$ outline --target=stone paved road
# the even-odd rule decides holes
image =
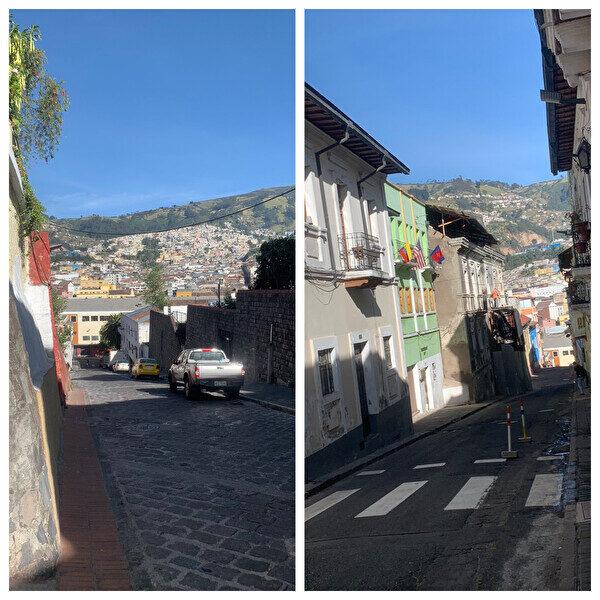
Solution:
[[[249,402],[227,400],[216,394],[188,402],[181,393],[171,393],[164,382],[135,381],[126,376],[95,368],[84,368],[73,372],[74,384],[86,390],[88,401],[87,411],[122,541],[125,547],[134,589],[151,590],[189,590],[244,589],[288,590],[294,588],[294,417],[288,414],[267,409]]]

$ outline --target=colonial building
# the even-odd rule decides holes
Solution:
[[[556,333],[548,333],[544,334],[543,339],[544,347],[543,352],[544,362],[546,366],[559,367],[564,367],[569,366],[575,361],[573,346],[571,341],[564,332],[558,332]]]
[[[409,173],[407,167],[327,99],[307,84],[305,91],[305,322],[306,475],[310,480],[378,447],[413,432],[408,387],[401,375],[406,372],[401,350],[398,295],[395,280],[395,266],[384,189],[385,176],[394,173]]]
[[[504,256],[493,248],[497,241],[475,218],[455,210],[427,204],[426,211],[429,224],[429,248],[438,248],[444,260],[437,267],[433,278],[441,340],[444,376],[444,401],[449,405],[490,401],[498,395],[513,395],[532,389],[519,312],[507,303],[503,282]]]
[[[400,375],[407,380],[410,392],[411,410],[413,414],[423,413],[444,406],[442,356],[434,290],[432,280],[433,269],[430,265],[426,210],[424,205],[411,195],[387,181],[384,185],[387,207],[390,218],[391,238],[396,272],[401,319],[401,330],[400,334],[406,371]],[[423,260],[422,264],[415,255],[419,250]]]
[[[75,356],[88,355],[93,355],[98,349],[100,342],[100,331],[102,327],[108,320],[109,316],[129,312],[144,305],[142,298],[95,298],[71,298],[66,300],[66,307],[62,314],[70,321],[72,329],[72,343]]]
[[[546,101],[547,124],[550,155],[550,169],[554,175],[568,171],[572,204],[571,223],[573,246],[559,256],[559,265],[568,283],[568,298],[572,340],[576,359],[591,373],[591,315],[590,311],[591,255],[591,23],[591,9],[539,9],[534,11],[540,35],[544,82],[542,100]]]
[[[139,358],[149,358],[149,352],[148,348],[149,340],[150,316],[151,306],[143,306],[132,311],[122,315],[119,331],[121,336],[121,349],[129,358],[131,362],[135,362]]]

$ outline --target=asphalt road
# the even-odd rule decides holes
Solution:
[[[571,485],[568,464],[569,437],[570,407],[567,394],[572,385],[568,371],[547,370],[547,386],[525,399],[526,414],[533,442],[520,443],[519,404],[513,401],[513,441],[519,458],[502,462],[474,463],[478,460],[498,459],[506,446],[505,403],[498,403],[386,457],[309,498],[306,511],[306,590],[543,590],[560,589],[566,580],[571,558],[563,533],[564,503]],[[552,456],[553,460],[536,460],[542,456]]]
[[[124,546],[135,590],[285,590],[294,588],[294,419],[292,415],[241,400],[227,400],[220,394],[208,394],[197,400],[187,401],[182,392],[171,393],[166,382],[131,379],[126,375],[91,367],[74,371],[72,377],[76,385],[86,390],[88,404],[86,412],[98,451],[121,540]]]

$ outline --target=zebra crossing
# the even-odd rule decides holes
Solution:
[[[355,515],[354,518],[360,519],[386,516],[408,499],[413,495],[426,493],[427,480],[405,481]],[[490,492],[498,480],[498,476],[474,476],[469,478],[455,494],[443,511],[476,510],[482,506]],[[537,474],[531,485],[525,507],[548,507],[557,506],[560,502],[562,491],[563,475],[559,473]],[[344,490],[338,490],[319,500],[306,508],[305,517],[306,522],[337,505],[359,492],[363,488],[353,488]]]

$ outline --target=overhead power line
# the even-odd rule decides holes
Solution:
[[[95,236],[103,237],[104,236],[113,238],[156,233],[179,230],[180,229],[206,224],[227,218],[244,212],[276,199],[282,197],[295,190],[295,186],[293,186],[274,196],[269,197],[256,203],[226,214],[216,216],[211,218],[196,222],[178,226],[144,231],[138,231],[125,233],[103,232],[96,232],[83,229],[72,228],[52,221],[53,226],[70,232],[84,234],[92,237]]]

